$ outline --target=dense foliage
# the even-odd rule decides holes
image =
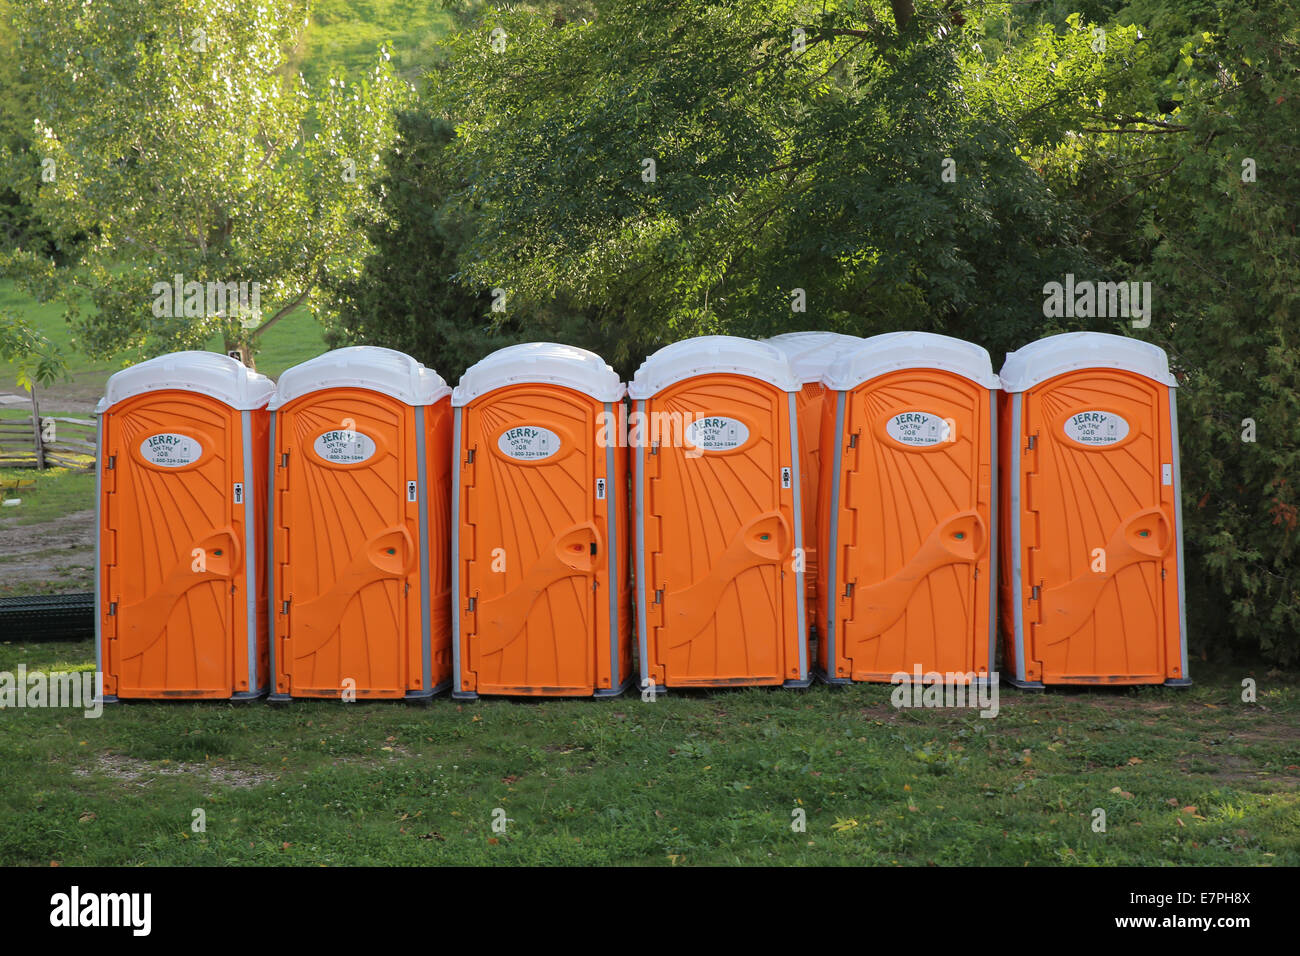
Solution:
[[[1286,4],[1244,4],[1226,1],[1218,5],[1219,30],[1186,43],[1163,92],[1179,104],[1174,120],[1185,129],[1149,144],[1146,152],[1160,180],[1141,184],[1141,224],[1150,248],[1131,268],[1148,272],[1159,293],[1156,339],[1169,350],[1184,378],[1180,396],[1185,499],[1193,610],[1206,644],[1229,641],[1285,664],[1300,661],[1300,567],[1296,563],[1300,506],[1300,263],[1298,160],[1300,156],[1300,8]]]
[[[398,138],[388,158],[386,175],[373,187],[386,215],[368,226],[373,250],[357,277],[336,285],[334,305],[340,320],[326,332],[330,344],[376,344],[399,349],[420,359],[454,382],[468,366],[489,352],[522,341],[552,340],[576,343],[601,352],[608,344],[598,324],[561,300],[523,306],[506,295],[494,313],[491,288],[466,286],[461,275],[460,252],[474,228],[473,216],[447,200],[455,189],[448,148],[455,135],[451,124],[422,112],[405,112],[398,117]]]
[[[450,39],[424,99],[426,113],[456,127],[456,138],[438,144],[439,187],[418,193],[424,216],[463,224],[454,241],[436,243],[440,273],[473,292],[472,318],[452,321],[471,337],[441,336],[420,348],[456,368],[506,339],[558,337],[533,317],[545,304],[563,303],[589,317],[564,339],[600,349],[624,373],[654,344],[711,330],[756,335],[802,327],[865,333],[904,327],[942,331],[983,343],[995,355],[1051,332],[1084,327],[1138,336],[1166,347],[1179,375],[1193,645],[1205,655],[1228,646],[1286,664],[1300,659],[1300,576],[1295,567],[1297,496],[1296,184],[1283,172],[1297,157],[1297,13],[1284,5],[1206,0],[973,5],[888,3],[685,3],[652,9],[640,0],[607,0],[588,18],[495,10]],[[1153,283],[1153,321],[1143,329],[1121,318],[1045,318],[1042,287],[1072,272],[1080,277]],[[490,287],[506,289],[525,312],[493,316],[481,295]],[[367,274],[415,260],[419,249],[406,246],[378,255]],[[366,335],[382,341],[389,323],[372,309]],[[402,217],[403,196],[393,190],[391,215]],[[1241,440],[1252,418],[1257,441]]]
[[[27,149],[10,165],[18,193],[37,218],[63,237],[85,232],[91,236],[69,266],[61,269],[38,248],[20,245],[0,260],[42,298],[63,297],[75,317],[78,288],[89,294],[95,310],[78,317],[79,344],[91,355],[204,346],[215,334],[249,361],[259,336],[299,306],[319,309],[323,285],[355,274],[367,245],[355,222],[372,216],[370,189],[393,134],[394,110],[406,90],[381,57],[365,78],[314,88],[289,69],[288,58],[306,23],[306,5],[298,0],[259,0],[258,4],[207,0],[106,0],[76,7],[22,0],[10,4],[9,26],[21,37],[21,66],[28,77],[39,76]],[[230,303],[225,284],[241,284],[237,304]]]
[[[718,329],[757,336],[799,326],[869,334],[905,325],[989,340],[996,347],[1009,347],[1037,331],[1038,318],[1022,304],[1038,294],[1042,275],[1083,270],[1088,260],[1067,207],[1023,159],[996,106],[964,89],[963,54],[970,41],[935,12],[922,30],[897,31],[887,5],[822,10],[805,4],[676,5],[650,16],[644,3],[603,3],[598,19],[557,28],[535,17],[500,16],[506,49],[497,53],[483,30],[464,32],[450,42],[451,60],[433,83],[432,106],[457,122],[455,159],[463,186],[456,200],[475,211],[478,225],[461,253],[467,277],[534,300],[566,295],[583,308],[598,310],[630,337],[660,342]],[[635,355],[622,347],[610,357],[620,363]]]
[[[260,277],[272,291],[267,321],[302,302],[327,322],[332,343],[369,342],[408,350],[454,381],[466,365],[505,343],[548,338],[594,348],[626,375],[658,344],[713,330],[753,336],[813,327],[863,334],[902,328],[936,330],[982,343],[994,356],[1052,332],[1085,327],[1136,336],[1165,347],[1178,374],[1191,632],[1195,651],[1300,662],[1298,299],[1300,12],[1294,4],[1248,0],[1047,0],[1037,3],[946,0],[590,1],[487,7],[452,4],[453,34],[400,53],[406,71],[431,66],[412,104],[384,62],[363,83],[331,88],[297,79],[303,6],[290,0],[106,0],[65,13],[37,0],[0,0],[22,33],[21,56],[0,56],[1,147],[25,172],[0,199],[0,226],[30,287],[56,292],[73,278],[89,287],[97,310],[80,321],[85,344],[98,351],[196,344],[216,330],[247,347],[257,335],[222,318],[159,325],[148,317],[148,283],[181,271],[198,278]],[[1152,284],[1152,319],[1047,317],[1043,287],[1066,276]],[[200,59],[190,49],[199,22],[222,42]],[[36,159],[57,159],[58,181],[38,182]],[[355,181],[342,185],[336,172],[341,158],[358,157]],[[323,20],[349,22],[335,1]]]

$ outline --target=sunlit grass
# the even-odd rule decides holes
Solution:
[[[1103,689],[1033,695],[1003,690],[1000,717],[985,720],[968,710],[894,710],[883,686],[674,694],[646,704],[636,695],[609,701],[374,703],[297,702],[290,705],[160,702],[110,705],[98,720],[68,710],[0,710],[0,864],[551,864],[1198,865],[1295,865],[1300,862],[1300,767],[1295,766],[1297,687],[1277,681],[1281,697],[1266,710],[1239,701],[1237,672],[1200,673],[1191,691]],[[92,652],[88,644],[0,645],[0,670],[85,664]],[[205,832],[190,829],[195,808],[206,813]],[[1106,812],[1105,832],[1093,830],[1098,808]]]

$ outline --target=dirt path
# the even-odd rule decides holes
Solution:
[[[8,587],[27,584],[46,584],[40,590],[44,593],[80,591],[92,589],[95,539],[95,513],[92,509],[67,514],[45,523],[0,529],[0,580]]]
[[[49,413],[73,413],[92,417],[102,389],[102,384],[87,388],[69,384],[63,388],[56,387],[41,389],[38,395],[42,415]],[[18,394],[12,391],[0,392],[0,407],[18,409],[27,413],[30,419],[30,396]]]

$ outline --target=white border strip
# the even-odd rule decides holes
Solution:
[[[604,408],[608,421],[614,424],[614,436],[607,435],[605,466],[605,482],[606,488],[605,503],[607,514],[607,538],[606,543],[608,574],[610,646],[610,693],[617,691],[621,684],[620,659],[618,652],[620,629],[618,602],[621,590],[619,572],[619,543],[617,537],[616,516],[617,508],[613,481],[615,473],[615,450],[618,446],[618,424],[612,403],[606,402]]]
[[[801,474],[797,422],[796,393],[788,393],[788,401],[791,465],[794,512],[794,546],[800,553],[803,549],[802,505],[801,496]],[[807,655],[808,645],[805,600],[805,570],[796,571],[796,603],[798,634],[799,680],[803,681],[808,679],[808,662]]]
[[[988,533],[988,544],[990,551],[989,616],[988,652],[987,666],[990,678],[996,669],[997,617],[999,554],[1000,537],[998,520],[999,492],[998,393],[995,389],[989,392],[991,413],[990,424],[990,468],[991,478],[990,527]]]
[[[245,566],[247,649],[247,694],[260,695],[264,690],[257,682],[257,590],[256,581],[257,568],[255,503],[257,494],[254,480],[251,410],[242,410],[241,415],[244,499],[242,504],[243,510]]]
[[[1010,520],[1012,540],[1012,556],[1014,615],[1014,636],[1016,679],[1026,682],[1023,606],[1025,588],[1021,552],[1021,456],[1024,437],[1022,433],[1022,393],[1017,392],[1012,395],[1012,433],[1007,439],[1013,442],[1010,472]]]
[[[1178,607],[1181,651],[1181,668],[1180,679],[1189,680],[1188,660],[1184,561],[1184,545],[1182,512],[1179,435],[1175,387],[1168,388],[1170,408],[1174,502],[1177,552]]]
[[[647,622],[648,584],[645,568],[646,564],[644,526],[645,435],[636,447],[635,496],[636,598],[639,651],[639,665],[642,689],[646,687],[650,674],[649,666]],[[635,405],[635,410],[641,413],[643,421],[647,402],[639,399]]]
[[[431,663],[430,549],[429,538],[427,465],[425,419],[426,407],[418,404],[415,408],[417,466],[417,499],[420,555],[420,582],[422,675],[421,696],[432,692]]]
[[[461,626],[460,507],[462,484],[463,451],[461,447],[462,427],[462,407],[454,407],[453,452],[455,459],[451,522],[451,575],[453,686],[458,691],[464,691],[461,654]]]
[[[828,525],[827,555],[819,555],[819,559],[827,561],[828,573],[828,585],[825,597],[827,608],[827,633],[819,637],[827,642],[826,679],[831,680],[837,679],[836,660],[836,627],[835,608],[838,597],[838,527],[841,508],[841,476],[844,442],[844,425],[846,398],[846,392],[840,391],[836,393],[836,411],[834,435],[836,443],[833,459],[833,469],[831,483],[831,509]]]

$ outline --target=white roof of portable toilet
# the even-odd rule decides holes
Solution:
[[[265,405],[275,390],[275,384],[268,378],[248,368],[238,361],[222,353],[195,350],[170,353],[145,361],[113,374],[107,382],[105,392],[95,410],[99,414],[124,399],[147,392],[163,390],[183,390],[208,395],[238,410],[256,409]]]
[[[786,354],[794,374],[804,384],[819,382],[829,366],[842,352],[856,348],[865,340],[861,337],[826,331],[802,331],[782,334],[762,340],[780,349]]]
[[[403,352],[375,346],[356,346],[331,351],[286,370],[279,378],[275,395],[269,406],[273,411],[304,395],[329,388],[353,387],[367,389],[392,396],[411,406],[432,404],[450,393],[451,389],[437,373]]]
[[[490,354],[468,369],[452,393],[452,405],[464,406],[480,396],[498,388],[516,384],[551,384],[574,389],[602,402],[618,402],[624,397],[624,387],[617,374],[599,355],[581,348],[556,343],[534,342],[506,347]]]
[[[1166,386],[1176,386],[1177,382],[1169,371],[1166,353],[1154,344],[1114,334],[1085,331],[1053,335],[1036,341],[1008,354],[1000,374],[1003,389],[1009,392],[1022,392],[1048,379],[1067,372],[1090,368],[1117,368],[1143,375]]]
[[[960,339],[934,333],[910,331],[902,331],[879,335],[861,340],[857,348],[844,352],[833,362],[823,378],[823,382],[829,389],[847,391],[872,378],[896,370],[912,368],[938,369],[963,376],[986,388],[997,389],[1000,381],[993,371],[990,354],[979,345]]]
[[[762,380],[788,392],[799,392],[801,383],[792,370],[785,352],[773,345],[741,337],[714,335],[686,339],[663,347],[644,360],[628,387],[628,394],[635,399],[649,398],[671,385],[695,376],[714,373],[735,374]]]

